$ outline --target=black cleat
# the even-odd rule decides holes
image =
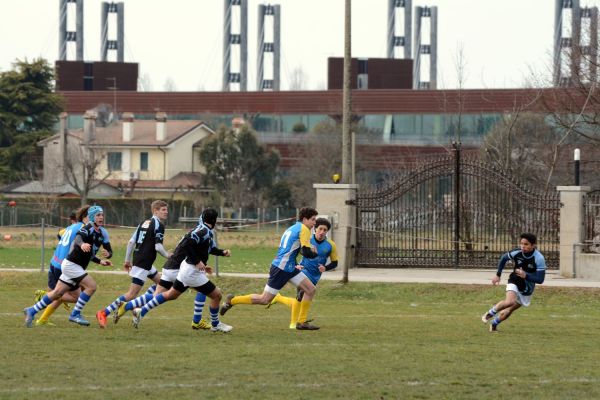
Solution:
[[[296,329],[299,330],[318,330],[321,328],[319,327],[311,324],[307,321],[305,322],[296,324]]]

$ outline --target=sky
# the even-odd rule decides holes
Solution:
[[[509,88],[524,87],[534,80],[548,78],[551,72],[552,48],[554,25],[554,0],[413,0],[413,6],[438,6],[438,88]],[[125,7],[125,62],[138,62],[147,89],[161,91],[169,87],[179,91],[217,91],[221,90],[223,19],[223,0],[123,0]],[[248,90],[255,90],[257,49],[257,10],[259,4],[281,4],[281,90],[289,89],[292,72],[300,68],[304,76],[304,88],[312,90],[326,89],[327,83],[327,57],[343,57],[344,37],[344,0],[248,0]],[[0,71],[7,71],[16,59],[46,58],[53,63],[58,55],[59,0],[19,0],[2,2],[3,21],[0,25]],[[387,0],[352,0],[352,57],[386,58],[387,24]],[[84,60],[95,61],[100,59],[100,9],[102,0],[84,0]],[[597,5],[597,0],[581,0],[581,5]],[[69,49],[69,59],[75,60],[74,42]],[[463,78],[459,79],[457,64],[463,64]],[[74,13],[69,21],[69,29],[75,21]],[[108,60],[117,58],[115,53]]]

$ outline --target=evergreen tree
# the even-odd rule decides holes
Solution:
[[[45,59],[36,59],[31,62],[18,60],[13,65],[13,69],[0,73],[0,182],[9,182],[35,177],[42,165],[42,151],[37,145],[38,141],[51,135],[59,114],[62,110],[62,98],[53,92],[53,82],[54,76],[52,68]]]

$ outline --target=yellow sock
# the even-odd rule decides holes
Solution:
[[[39,320],[43,321],[47,321],[52,314],[56,311],[56,307],[55,309],[52,305],[53,304],[49,304],[45,309]]]
[[[306,321],[308,317],[308,313],[310,309],[312,302],[312,300],[307,300],[303,299],[300,303],[300,310],[298,320],[299,323],[307,322]]]
[[[251,295],[244,295],[242,296],[236,296],[232,298],[231,303],[232,305],[243,304],[253,304],[252,302]]]
[[[298,301],[294,298],[283,296],[279,293],[278,293],[272,302],[277,303],[281,303],[287,305],[288,307],[292,307],[295,302],[297,302]]]
[[[291,299],[293,300],[293,302],[291,306],[292,311],[291,312],[290,329],[294,329],[296,328],[296,324],[298,321],[301,307],[301,303],[295,299]]]

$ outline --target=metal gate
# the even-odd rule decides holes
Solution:
[[[534,233],[538,238],[538,248],[545,257],[549,269],[558,269],[559,253],[559,224],[560,208],[559,193],[553,189],[549,192],[529,188],[474,156],[461,156],[460,149],[456,149],[448,156],[417,165],[414,170],[381,189],[373,190],[358,190],[356,203],[358,223],[356,261],[359,267],[412,267],[495,268],[499,258],[503,253],[518,247],[519,235],[524,232]]]

